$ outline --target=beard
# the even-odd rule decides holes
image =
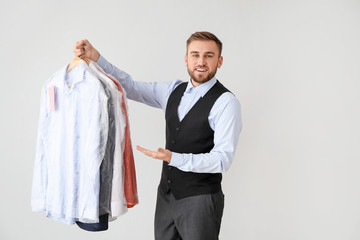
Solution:
[[[215,70],[216,71],[209,71],[209,68],[207,71],[209,72],[205,72],[208,74],[201,74],[198,76],[195,75],[196,70],[195,69],[189,69],[189,66],[187,69],[190,76],[193,81],[200,84],[204,83],[212,79],[215,75],[217,71],[216,67]]]

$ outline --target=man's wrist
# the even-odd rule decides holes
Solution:
[[[92,60],[96,62],[97,62],[100,57],[100,53],[96,50],[95,51],[94,58],[90,60]]]

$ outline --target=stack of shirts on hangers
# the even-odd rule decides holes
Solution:
[[[94,62],[75,59],[71,64],[64,67],[53,75],[43,86],[40,111],[36,155],[32,191],[32,211],[46,211],[46,217],[69,224],[77,223],[81,228],[92,231],[91,227],[102,222],[106,222],[106,227],[98,230],[107,230],[107,221],[112,221],[126,212],[128,208],[135,206],[138,202],[135,168],[130,136],[130,132],[126,94],[121,85],[111,76],[107,74]]]

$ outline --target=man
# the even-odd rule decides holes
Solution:
[[[75,55],[96,61],[107,73],[112,75],[120,82],[127,92],[127,97],[154,107],[161,108],[165,111],[166,125],[166,148],[158,148],[156,152],[137,146],[137,149],[146,155],[156,159],[163,160],[162,174],[158,190],[155,218],[155,239],[160,240],[178,239],[197,240],[205,240],[218,239],[224,204],[224,197],[221,188],[222,173],[229,169],[232,162],[241,129],[240,103],[233,94],[226,89],[215,77],[218,68],[222,67],[223,59],[221,55],[222,43],[214,34],[207,32],[195,32],[187,41],[187,51],[185,57],[185,62],[190,78],[188,82],[177,81],[152,83],[136,82],[129,75],[110,64],[99,53],[86,39],[76,43],[74,51]]]

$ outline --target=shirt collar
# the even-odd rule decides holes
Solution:
[[[71,70],[72,71],[76,70],[74,77],[75,78],[73,83],[71,87],[68,87],[66,83],[66,76],[68,72],[67,71],[69,64],[68,64],[62,68],[59,72],[58,78],[55,81],[55,85],[60,88],[63,89],[71,90],[76,84],[84,80],[85,76],[85,70],[87,69],[87,65],[82,59],[79,66],[78,66]],[[77,68],[79,69],[75,69],[75,68]]]
[[[202,98],[215,84],[216,82],[217,81],[215,75],[213,78],[206,82],[199,85],[200,86],[194,87],[192,83],[191,78],[189,79],[185,93],[189,93],[193,92],[197,94],[200,94]]]

